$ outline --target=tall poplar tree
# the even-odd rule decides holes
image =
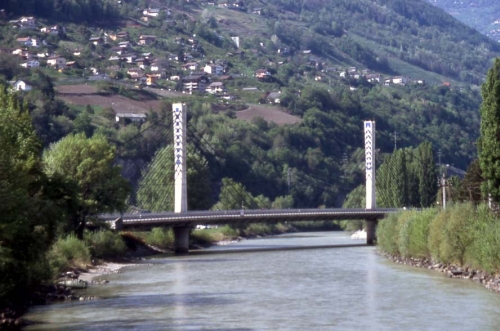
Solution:
[[[480,108],[481,123],[480,130],[480,137],[478,141],[478,151],[480,164],[482,175],[485,180],[482,185],[482,192],[486,197],[489,193],[494,201],[500,202],[500,59],[496,58],[493,66],[489,71],[485,82],[482,87],[482,95],[483,101]]]
[[[425,143],[420,144],[416,151],[416,161],[419,162],[418,174],[419,180],[419,187],[420,203],[421,207],[430,207],[436,197],[438,189],[437,182],[437,174],[436,167],[433,155],[432,147],[432,143],[428,142],[423,142]]]

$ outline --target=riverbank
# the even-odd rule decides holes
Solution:
[[[486,288],[496,293],[500,293],[500,275],[495,274],[491,274],[487,272],[467,267],[463,267],[452,264],[437,263],[429,259],[405,258],[381,252],[381,254],[395,263],[431,270],[445,274],[447,277],[451,278],[468,280],[476,282],[482,285]]]

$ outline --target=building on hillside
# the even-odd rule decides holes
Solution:
[[[224,68],[220,65],[208,65],[208,64],[204,67],[203,71],[208,74],[215,75],[222,75],[224,71]]]
[[[104,43],[104,39],[101,37],[92,37],[90,38],[89,39],[89,40],[92,44],[97,45],[102,45]]]
[[[182,90],[184,94],[185,93],[192,94],[193,92],[197,92],[204,93],[206,90],[207,85],[209,81],[207,77],[204,75],[189,75],[191,76],[186,76],[182,78],[183,88]]]
[[[58,68],[64,68],[66,65],[66,60],[64,57],[60,56],[52,56],[47,58],[47,65],[53,67],[60,69]]]
[[[182,65],[181,64],[181,69],[184,70],[191,70],[193,71],[198,69],[199,65],[197,62],[189,62]]]
[[[153,44],[156,40],[156,36],[152,35],[141,35],[139,38],[138,43],[139,45],[148,46]]]
[[[143,10],[143,16],[155,17],[159,16],[160,12],[160,9],[156,8],[150,8]]]
[[[13,89],[16,91],[29,91],[33,89],[34,85],[35,84],[27,80],[17,80],[13,85]]]
[[[408,84],[410,81],[410,79],[408,77],[404,76],[397,76],[392,78],[392,82],[393,84],[404,85]]]
[[[225,94],[227,93],[227,89],[226,88],[222,82],[212,82],[208,87],[206,91],[211,94]]]
[[[117,122],[121,122],[125,124],[128,122],[143,122],[147,119],[147,115],[143,113],[116,113],[115,117],[116,121]]]
[[[259,80],[263,80],[268,78],[272,76],[271,75],[269,71],[265,69],[258,69],[255,73],[255,77],[259,79]]]
[[[25,68],[35,68],[40,67],[40,62],[38,60],[34,59],[31,59],[25,62],[21,63],[21,66]]]
[[[281,91],[277,91],[279,92],[272,92],[267,95],[266,100],[270,103],[272,103],[279,104],[281,100],[280,101],[281,95]]]

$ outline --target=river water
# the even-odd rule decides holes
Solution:
[[[347,233],[338,232],[292,234],[263,239],[245,240],[232,245],[214,247],[197,254],[179,257],[166,257],[149,260],[147,265],[125,267],[122,273],[106,276],[110,284],[93,286],[81,295],[99,295],[100,300],[68,303],[34,307],[26,318],[44,323],[25,328],[29,330],[223,330],[231,331],[274,330],[498,330],[500,326],[500,295],[493,293],[470,281],[450,279],[439,273],[395,264],[378,255],[376,249],[368,246],[328,248],[327,245],[346,245],[363,242],[350,239]],[[298,251],[291,248],[304,247]]]

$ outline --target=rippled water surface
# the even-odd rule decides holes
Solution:
[[[107,276],[111,283],[92,287],[82,295],[98,295],[102,300],[70,303],[36,307],[25,317],[44,323],[25,328],[28,330],[342,330],[500,330],[500,295],[493,293],[470,281],[452,280],[439,273],[393,264],[377,254],[374,247],[355,247],[327,248],[328,245],[343,245],[362,242],[351,240],[346,233],[306,233],[244,241],[228,246],[212,248],[203,253],[180,257],[169,257],[150,260],[151,264],[125,268],[123,273]],[[296,250],[290,248],[309,248]]]

